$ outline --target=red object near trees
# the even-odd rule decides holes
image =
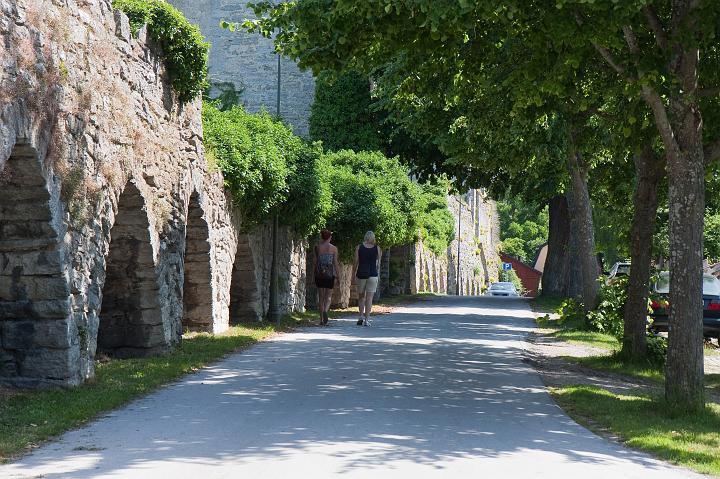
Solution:
[[[526,292],[526,296],[535,297],[538,292],[542,276],[542,272],[541,272],[513,257],[501,252],[500,257],[503,262],[512,264],[513,269],[519,277],[523,287]]]

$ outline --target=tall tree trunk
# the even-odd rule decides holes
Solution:
[[[666,399],[689,409],[698,409],[704,406],[703,323],[702,277],[703,269],[703,233],[705,200],[704,159],[702,144],[702,124],[698,109],[677,100],[671,103],[672,118],[678,123],[675,129],[680,154],[668,154],[669,200],[670,302],[668,354],[666,368]]]
[[[597,279],[600,273],[599,265],[595,251],[594,231],[592,213],[587,181],[588,169],[581,157],[579,152],[574,148],[571,134],[570,149],[567,161],[570,183],[569,209],[572,220],[574,231],[577,236],[577,256],[575,260],[579,263],[581,275],[583,304],[586,311],[590,311],[597,306],[599,286]]]
[[[651,146],[647,145],[644,149],[634,156],[636,183],[633,200],[634,210],[632,222],[630,242],[632,266],[630,272],[628,286],[628,297],[624,311],[624,326],[623,355],[633,360],[644,358],[647,352],[646,331],[648,294],[649,290],[652,241],[656,223],[658,200],[658,185],[664,174],[664,162],[653,150]]]
[[[559,195],[550,199],[548,207],[549,217],[548,248],[542,279],[542,290],[544,295],[557,296],[567,296],[567,273],[570,237],[570,224],[567,200],[564,195]]]
[[[641,86],[642,97],[651,109],[666,152],[669,187],[669,216],[670,282],[669,333],[666,369],[665,396],[668,402],[688,410],[698,410],[704,407],[703,326],[702,276],[703,270],[703,235],[705,196],[704,172],[705,168],[702,140],[703,128],[701,115],[696,96],[698,77],[699,48],[682,44],[678,35],[671,46],[671,70],[680,85],[672,91],[668,106],[659,94],[649,85]],[[697,18],[693,16],[698,3],[688,0],[674,0],[671,27],[692,30],[697,27]]]
[[[651,110],[666,152],[669,186],[670,299],[669,336],[666,370],[665,395],[668,401],[686,409],[701,409],[704,405],[702,323],[703,312],[702,295],[703,228],[704,218],[704,155],[702,142],[703,126],[697,97],[700,50],[693,40],[699,37],[701,26],[698,10],[701,3],[694,0],[673,0],[668,28],[654,28],[657,46],[666,54],[670,80],[678,82],[670,91],[668,101],[653,86],[654,81],[644,82],[642,69],[637,69],[638,78],[630,74],[630,81],[640,86],[640,94]],[[625,25],[623,32],[628,49],[636,57],[636,68],[644,54],[632,26]],[[593,44],[604,59],[626,79],[628,74],[623,65],[616,63],[607,48]]]

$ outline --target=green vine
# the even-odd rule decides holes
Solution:
[[[149,36],[162,47],[169,76],[173,87],[182,103],[190,102],[207,88],[208,54],[210,44],[205,41],[197,26],[191,24],[177,8],[161,0],[113,0],[113,7],[123,12],[128,16],[133,34],[137,33],[143,26],[147,24]]]

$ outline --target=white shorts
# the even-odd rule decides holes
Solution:
[[[364,279],[357,278],[357,286],[358,296],[366,293],[375,293],[377,289],[378,285],[378,278],[377,276],[371,277]]]

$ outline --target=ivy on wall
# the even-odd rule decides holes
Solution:
[[[171,83],[181,102],[185,103],[193,100],[207,88],[208,56],[210,44],[205,41],[198,27],[190,23],[181,12],[171,5],[161,0],[113,0],[113,7],[123,12],[128,16],[133,34],[137,33],[146,24],[149,36],[161,46]]]

